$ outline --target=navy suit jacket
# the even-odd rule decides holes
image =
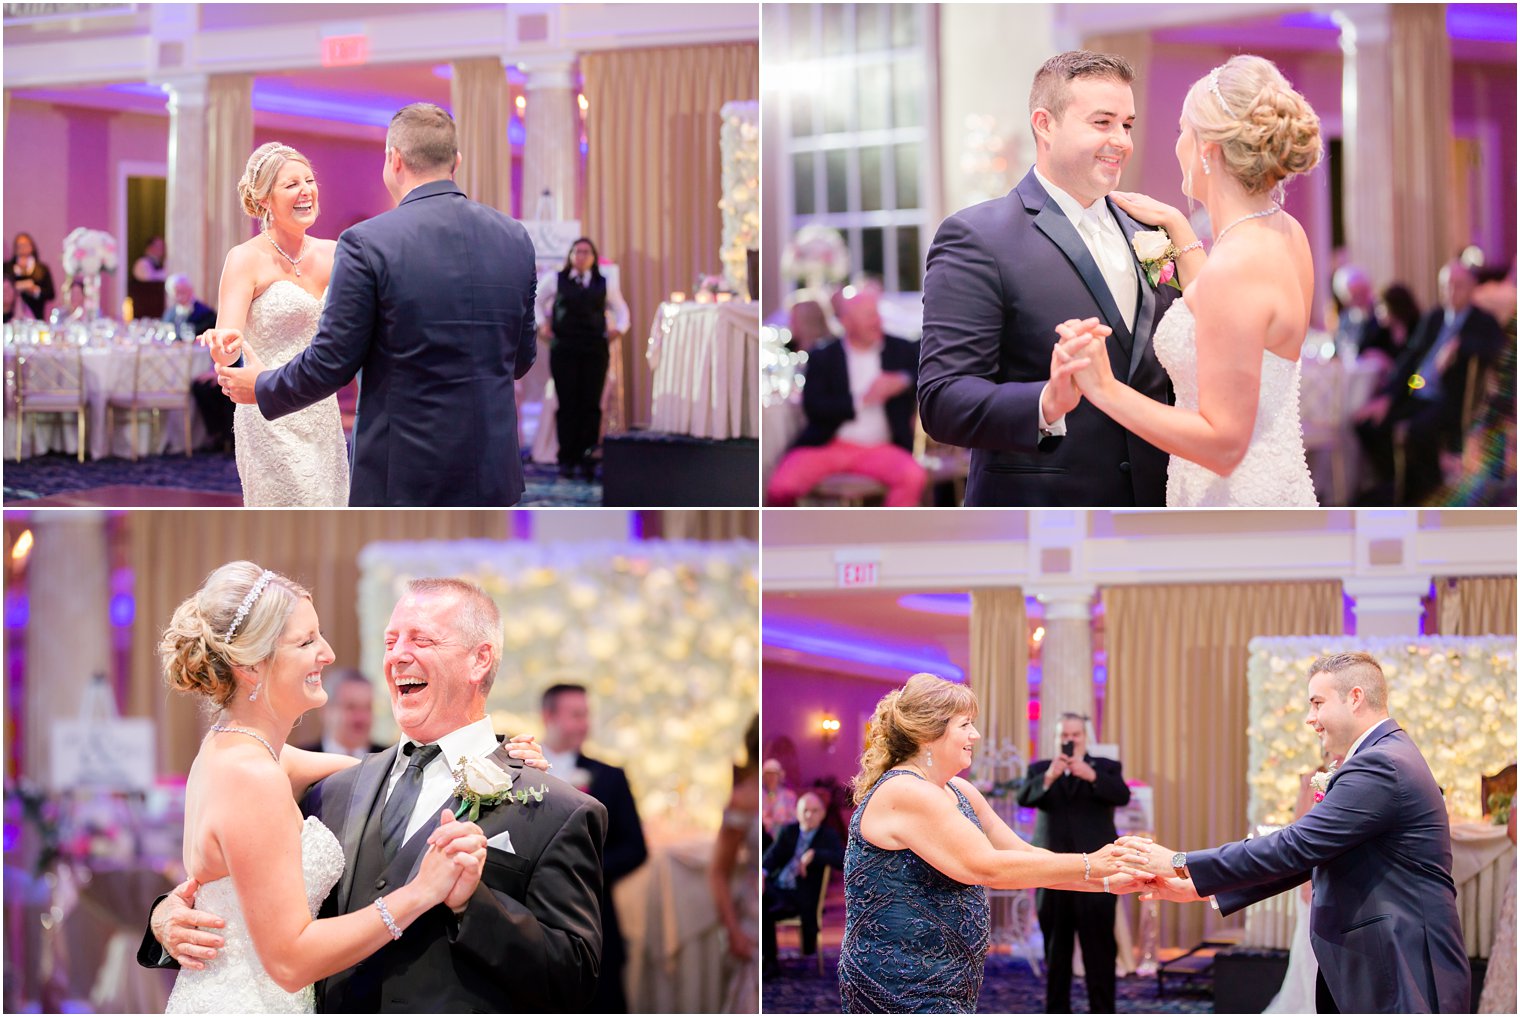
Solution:
[[[808,422],[795,444],[799,446],[820,446],[832,441],[841,425],[855,417],[854,401],[850,389],[844,339],[837,339],[823,345],[811,354],[805,371],[806,383],[803,388],[803,407]],[[887,401],[884,407],[890,428],[892,442],[911,452],[914,438],[912,421],[915,404],[914,386],[910,384],[908,389]],[[914,343],[892,336],[885,336],[880,358],[883,372],[907,372],[916,382],[918,371],[918,349]]]
[[[264,417],[275,419],[332,395],[358,374],[360,379],[349,504],[353,506],[505,506],[517,503],[524,490],[513,382],[527,373],[536,356],[534,310],[536,283],[533,246],[522,224],[500,212],[469,200],[452,181],[442,179],[416,187],[392,210],[349,228],[339,237],[325,310],[310,346],[281,368],[261,373],[255,390]]]
[[[601,907],[603,924],[602,977],[618,977],[626,957],[626,949],[613,899],[613,888],[617,882],[640,867],[648,857],[647,847],[635,801],[623,769],[578,753],[576,765],[587,772],[590,778],[586,793],[603,805],[607,812],[607,829],[602,859],[603,875]]]
[[[1449,823],[1440,789],[1418,748],[1396,723],[1386,722],[1335,772],[1323,801],[1291,825],[1265,837],[1186,854],[1196,892],[1215,896],[1223,915],[1301,884],[1312,875],[1311,942],[1323,977],[1339,1010],[1344,1013],[1469,1013],[1470,974],[1456,902]]]
[[[1099,317],[1114,330],[1106,345],[1116,376],[1152,399],[1171,402],[1171,385],[1151,346],[1152,331],[1179,292],[1168,285],[1153,289],[1135,264],[1139,287],[1133,334],[1126,325],[1101,273],[1074,226],[1030,171],[1009,195],[959,211],[942,222],[927,258],[919,383],[920,415],[927,433],[939,441],[973,449],[965,501],[968,506],[1162,506],[1165,501],[1167,454],[1134,436],[1083,400],[1066,418],[1067,436],[1039,441],[1038,405],[1058,337],[1054,327],[1067,319]],[[1109,206],[1127,238],[1143,228],[1110,201]]]

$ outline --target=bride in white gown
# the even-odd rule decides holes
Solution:
[[[1115,202],[1140,223],[1163,226],[1176,252],[1176,275],[1183,292],[1154,330],[1154,351],[1174,383],[1175,407],[1148,398],[1115,378],[1103,342],[1110,330],[1096,319],[1065,322],[1057,357],[1084,364],[1075,381],[1083,396],[1131,432],[1170,454],[1167,506],[1317,506],[1305,456],[1299,410],[1299,357],[1312,311],[1314,269],[1305,230],[1280,206],[1281,186],[1289,177],[1311,171],[1322,156],[1318,117],[1269,60],[1253,56],[1236,56],[1195,83],[1184,100],[1176,149],[1186,195],[1206,206],[1215,241],[1206,258],[1183,212],[1140,194],[1112,193]]]
[[[211,346],[213,359],[224,365],[234,364],[245,346],[267,368],[279,367],[309,346],[321,318],[336,242],[307,236],[319,213],[317,184],[308,160],[293,148],[271,141],[252,152],[237,188],[245,210],[264,225],[259,234],[228,252],[220,284],[216,328],[200,337]],[[273,421],[264,419],[257,406],[238,405],[234,417],[236,457],[245,506],[344,506],[348,503],[349,465],[337,397],[332,397]]]
[[[178,945],[173,956],[182,966],[168,1002],[168,1012],[313,1012],[315,982],[356,964],[396,938],[416,918],[437,904],[460,906],[477,884],[485,859],[485,839],[476,825],[453,821],[447,809],[413,880],[382,897],[385,906],[316,921],[318,908],[344,870],[344,855],[335,835],[314,816],[303,821],[296,802],[312,783],[358,761],[347,756],[304,751],[284,743],[301,714],[326,702],[320,673],[333,659],[308,592],[288,578],[239,560],[214,570],[198,592],[178,607],[158,647],[171,688],[204,697],[215,720],[187,776],[183,861],[191,879],[175,893],[195,896],[195,909],[224,919],[220,934],[202,926],[194,943]],[[542,769],[545,764],[535,745],[522,743],[510,753]]]

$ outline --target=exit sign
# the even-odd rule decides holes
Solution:
[[[323,37],[321,59],[323,66],[328,67],[364,65],[368,58],[368,43],[367,36],[363,34],[351,34],[349,35],[332,35]]]
[[[837,568],[838,585],[842,588],[876,586],[878,581],[878,564],[874,562],[862,563],[838,563]]]

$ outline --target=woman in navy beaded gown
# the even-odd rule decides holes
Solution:
[[[974,1013],[981,985],[989,934],[987,887],[1006,889],[1041,887],[1116,893],[1138,890],[1151,878],[1128,866],[1128,855],[1114,844],[1089,854],[1058,854],[1031,846],[1006,826],[971,783],[954,775],[968,767],[978,734],[974,726],[977,704],[969,687],[922,673],[881,699],[871,721],[861,769],[854,782],[856,809],[851,821],[844,866],[846,925],[839,966],[841,997],[845,1013]]]

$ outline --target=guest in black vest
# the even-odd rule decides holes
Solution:
[[[11,258],[4,263],[4,274],[11,281],[16,293],[26,306],[31,317],[41,319],[47,317],[47,305],[55,299],[55,287],[49,268],[37,258],[35,241],[30,234],[22,232],[15,235]]]
[[[610,287],[600,270],[598,251],[589,237],[575,240],[563,269],[540,289],[537,304],[540,314],[540,335],[550,348],[550,365],[558,403],[556,418],[559,472],[565,478],[580,472],[587,480],[593,479],[594,469],[589,456],[600,440],[602,394],[609,366],[609,338],[627,331],[630,322],[627,306],[615,287]],[[608,310],[614,315],[609,329]]]

